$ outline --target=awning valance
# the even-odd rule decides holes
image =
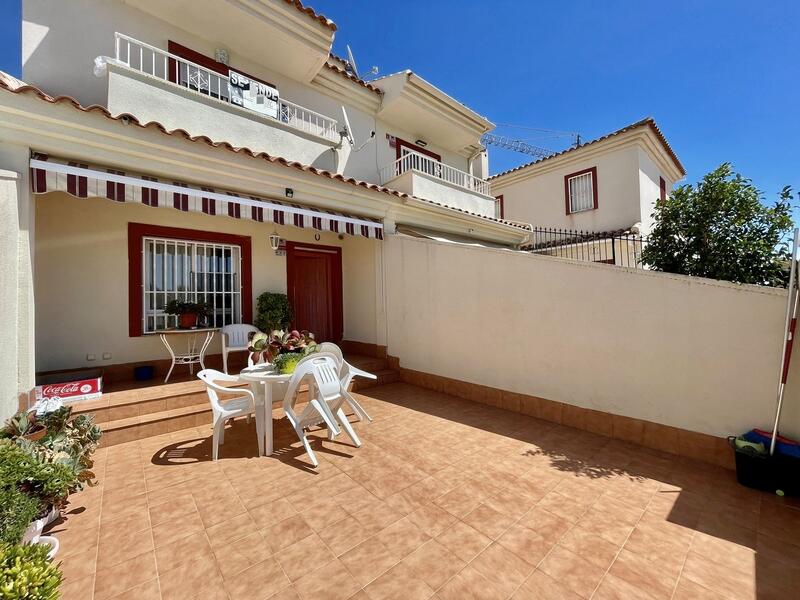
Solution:
[[[346,234],[383,240],[383,223],[378,220],[247,195],[204,187],[195,187],[182,182],[139,174],[40,155],[34,155],[30,162],[33,193],[39,194],[60,190],[80,198],[99,197],[122,203],[134,203],[202,213]]]

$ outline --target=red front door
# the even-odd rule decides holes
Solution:
[[[287,260],[287,295],[294,311],[293,327],[299,330],[306,329],[314,333],[317,341],[341,342],[343,334],[342,282],[341,248],[294,242],[286,242]]]

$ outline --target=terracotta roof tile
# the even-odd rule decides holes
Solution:
[[[147,129],[154,129],[168,136],[178,136],[195,143],[201,142],[216,148],[223,148],[230,151],[243,154],[294,169],[307,172],[351,185],[402,198],[410,198],[475,217],[524,230],[530,230],[530,225],[488,217],[428,200],[416,197],[393,189],[324,170],[263,152],[256,152],[244,147],[236,147],[226,141],[216,142],[205,136],[193,136],[183,129],[168,130],[163,124],[154,121],[143,123],[133,115],[128,113],[114,116],[104,107],[97,105],[83,106],[76,99],[69,96],[51,96],[35,86],[28,85],[0,71],[0,88],[15,94],[31,94],[51,104],[68,104],[77,110],[87,113],[98,113],[111,120],[123,122]]]
[[[493,180],[511,173],[519,171],[528,167],[581,149],[587,146],[598,143],[641,127],[649,127],[654,133],[683,176],[687,175],[685,169],[663,134],[651,116],[624,127],[618,130],[590,141],[583,143],[579,146],[567,149],[544,158],[538,159],[530,162],[491,176],[487,180]]]
[[[298,10],[308,15],[312,18],[318,21],[333,31],[337,31],[337,26],[333,21],[322,15],[317,13],[313,8],[305,6],[298,0],[285,0],[286,3],[294,6]]]
[[[346,71],[345,69],[326,61],[325,67],[343,76],[357,84],[368,89],[377,94],[382,96],[383,94],[382,90]],[[342,60],[337,57],[333,57],[338,60]]]

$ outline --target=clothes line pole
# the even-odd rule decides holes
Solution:
[[[774,423],[770,445],[770,455],[774,455],[785,389],[790,363],[797,320],[798,299],[797,256],[800,229],[795,229],[794,231],[791,255],[791,263],[786,315],[784,331],[781,367],[777,392],[777,403]]]

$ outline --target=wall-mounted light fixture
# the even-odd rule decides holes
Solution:
[[[273,232],[269,237],[270,245],[271,249],[276,252],[279,250],[280,246],[281,239],[277,232]]]
[[[292,188],[285,188],[285,197],[289,198],[293,198],[293,195],[294,193]]]
[[[415,144],[422,147],[426,147],[427,146],[427,142],[426,141],[421,139],[417,139],[415,142]]]

